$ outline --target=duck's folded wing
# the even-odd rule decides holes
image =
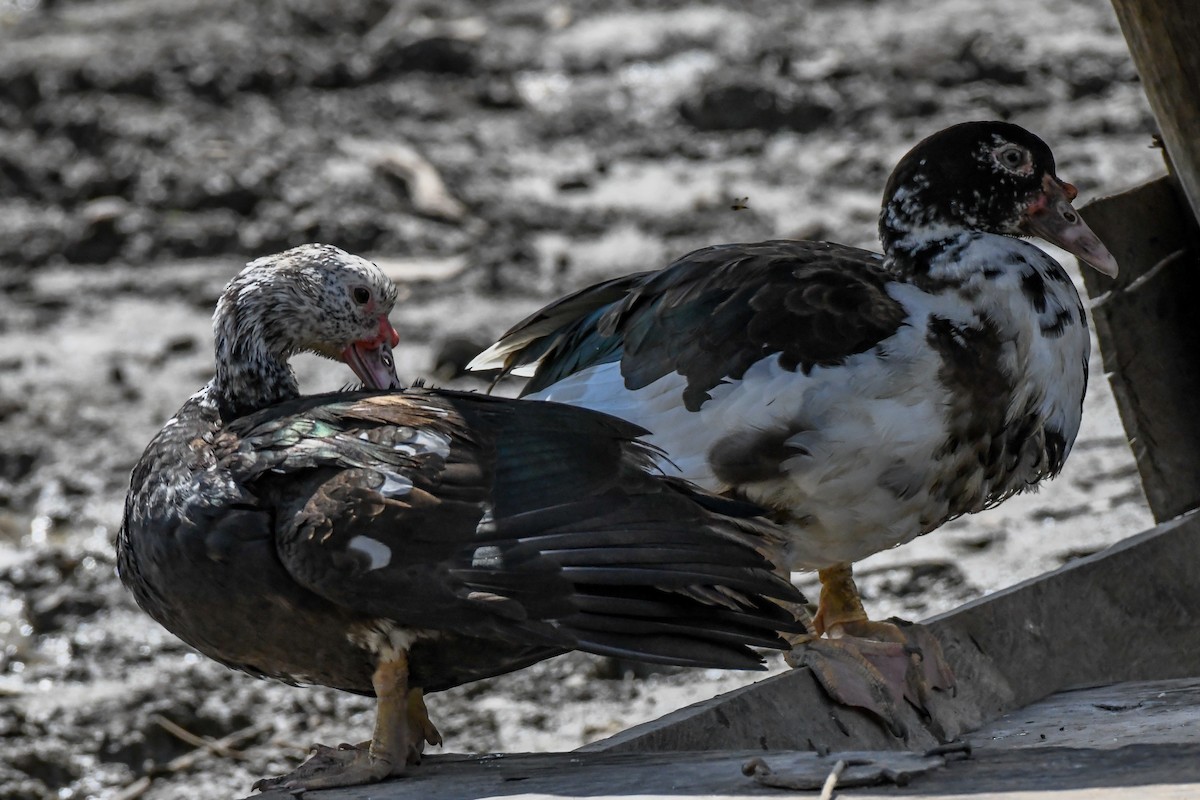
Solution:
[[[608,282],[559,301],[506,333],[490,351],[505,352],[508,369],[536,363],[537,368],[523,393],[539,392],[568,376],[593,366],[619,359],[626,389],[639,389],[673,372],[686,377],[685,403],[695,411],[719,383],[740,378],[753,363],[778,352],[782,367],[793,370],[836,364],[853,354],[865,351],[895,331],[905,317],[903,307],[885,291],[889,277],[876,253],[830,243],[781,240],[749,244],[718,245],[689,253],[661,271]],[[590,307],[580,298],[607,299],[620,287],[625,295]],[[573,318],[563,312],[579,309]]]
[[[756,549],[742,508],[711,510],[690,496],[691,490],[648,473],[649,454],[630,440],[638,429],[605,416],[552,404],[495,400],[466,395],[414,393],[364,396],[262,419],[239,432],[241,458],[257,455],[255,490],[274,507],[279,557],[299,583],[341,605],[413,628],[444,630],[486,638],[513,639],[681,664],[752,667],[759,661],[745,646],[782,647],[776,631],[796,628],[794,619],[765,597],[800,599]]]
[[[528,378],[541,360],[551,349],[560,353],[590,351],[585,342],[571,337],[592,330],[596,315],[626,297],[650,272],[623,276],[589,286],[554,301],[518,323],[502,335],[497,342],[474,358],[466,367],[472,371],[501,370],[502,376],[510,373]],[[602,350],[589,353],[590,364],[608,356],[619,357],[619,351],[606,352]]]

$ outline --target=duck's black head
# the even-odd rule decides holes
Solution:
[[[1041,139],[1017,125],[998,121],[961,123],[933,134],[916,145],[902,158],[886,184],[879,227],[884,250],[895,258],[916,263],[966,230],[1016,237],[1038,236],[1069,251],[1104,273],[1116,275],[1116,262],[1070,204],[1077,195],[1075,187],[1057,177],[1053,153]]]

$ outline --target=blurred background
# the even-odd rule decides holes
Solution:
[[[408,293],[394,315],[401,377],[481,390],[487,383],[459,375],[463,363],[515,321],[561,293],[617,274],[662,266],[673,257],[709,243],[781,237],[826,239],[873,248],[880,193],[891,167],[914,142],[940,128],[967,119],[1008,118],[1043,136],[1084,198],[1129,187],[1162,171],[1154,123],[1111,8],[1104,0],[834,0],[693,2],[238,0],[0,0],[0,740],[0,799],[239,797],[256,778],[285,770],[314,742],[360,741],[370,729],[372,705],[361,698],[260,682],[206,661],[140,613],[115,579],[112,550],[129,471],[153,433],[211,373],[210,310],[223,283],[253,257],[315,240],[375,259]],[[1152,523],[1098,357],[1094,356],[1083,430],[1063,476],[1041,490],[859,565],[869,611],[919,619],[1095,551]],[[762,676],[679,670],[634,676],[603,660],[573,654],[512,675],[434,696],[429,705],[451,751],[568,749]],[[352,379],[346,368],[312,358],[297,365],[304,390],[336,389]],[[219,737],[245,730],[232,753],[166,766],[197,747],[186,735]]]

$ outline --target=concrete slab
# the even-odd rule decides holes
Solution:
[[[1020,800],[1055,791],[1056,800],[1129,797],[1155,799],[1200,797],[1200,677],[1200,587],[1195,565],[1200,563],[1200,515],[1191,513],[1057,571],[964,606],[929,622],[959,675],[959,696],[944,699],[979,720],[979,729],[968,737],[975,749],[971,759],[918,775],[909,786],[854,790],[854,798],[921,797]],[[888,765],[898,749],[923,749],[921,735],[932,741],[929,731],[915,730],[907,742],[891,738],[867,715],[831,704],[805,670],[796,670],[683,710],[574,753],[432,757],[405,778],[371,786],[305,793],[312,800],[450,800],[499,797],[613,797],[693,795],[739,798],[779,793],[742,774],[749,759],[762,757],[775,776],[812,775],[833,767],[838,752]],[[1056,690],[1101,683],[1101,688],[1063,692],[1042,700]],[[289,798],[278,791],[260,797]]]
[[[1200,743],[1200,677],[1180,680],[1136,682],[1058,693],[1025,708],[1009,712],[968,737],[978,751],[997,748],[1024,749],[1052,746],[1085,749],[1117,749],[1134,743],[1144,745]]]
[[[1058,800],[1145,798],[1151,800],[1200,797],[1200,678],[1136,683],[1062,693],[1003,718],[968,738],[974,749],[968,760],[929,758],[890,752],[843,752],[822,756],[812,752],[746,750],[731,752],[630,753],[582,753],[432,757],[405,778],[374,786],[305,793],[307,800],[465,800],[479,798],[612,798],[694,796],[741,798],[788,795],[746,775],[746,765],[758,760],[770,767],[771,779],[809,785],[827,775],[839,758],[869,762],[907,774],[908,785],[870,787],[839,791],[840,795],[861,800],[898,797],[976,800],[1021,800],[1052,795]],[[269,793],[258,797],[284,799],[287,793]],[[928,761],[945,761],[930,769]]]
[[[932,704],[937,716],[955,721],[959,729],[943,732],[948,739],[1063,689],[1135,680],[1155,680],[1200,674],[1200,515],[1190,513],[1060,569],[973,602],[928,621],[958,679],[957,696],[937,696]],[[905,709],[906,740],[890,736],[870,714],[831,703],[808,670],[791,671],[667,715],[583,748],[592,752],[771,749],[925,749],[940,737],[910,709]]]

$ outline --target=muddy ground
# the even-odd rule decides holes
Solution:
[[[879,192],[892,164],[918,137],[963,119],[1006,117],[1037,131],[1054,146],[1062,173],[1087,196],[1130,186],[1161,169],[1150,141],[1154,125],[1111,9],[1104,0],[930,0],[642,2],[511,0],[184,2],[168,0],[0,0],[0,723],[0,798],[231,797],[247,793],[254,778],[288,768],[312,741],[360,741],[369,731],[371,704],[364,699],[261,682],[208,663],[142,615],[116,581],[111,550],[129,470],[154,431],[210,373],[210,309],[221,286],[247,259],[307,241],[328,242],[371,256],[410,289],[394,320],[404,339],[400,374],[480,387],[455,375],[465,356],[533,308],[569,289],[714,242],[794,235],[871,246]],[[1151,524],[1123,432],[1095,357],[1083,431],[1064,475],[1044,489],[862,564],[862,584],[872,610],[920,618],[1096,550]],[[632,678],[600,660],[569,655],[526,671],[432,697],[431,708],[451,751],[567,749],[757,677],[687,671]],[[191,766],[163,766],[195,748],[171,728],[215,738],[245,730],[230,757],[199,756]],[[333,389],[350,379],[344,368],[309,360],[299,366],[305,388]]]

